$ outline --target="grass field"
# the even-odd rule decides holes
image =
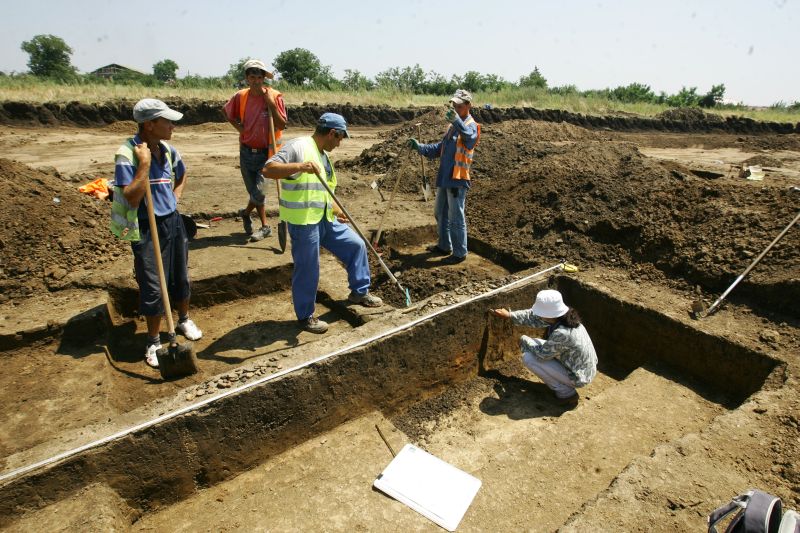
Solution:
[[[211,87],[193,88],[163,86],[159,87],[147,87],[138,85],[90,84],[63,84],[45,81],[0,77],[0,101],[19,101],[36,103],[51,102],[60,103],[79,101],[85,103],[99,103],[123,99],[136,100],[145,97],[195,99],[205,101],[225,101],[236,91],[233,87],[224,89]],[[475,93],[474,105],[490,104],[496,107],[531,107],[543,109],[560,109],[572,112],[593,115],[605,115],[619,113],[630,113],[643,116],[654,116],[668,109],[667,106],[648,103],[625,103],[598,97],[588,97],[576,94],[570,95],[553,94],[541,89],[513,87],[492,93]],[[290,105],[299,105],[306,101],[321,104],[386,105],[393,107],[426,106],[446,105],[447,98],[435,95],[421,95],[391,91],[378,90],[357,92],[312,90],[293,87],[283,89],[285,101]],[[777,108],[749,108],[740,106],[724,107],[705,110],[723,116],[741,116],[760,121],[800,123],[800,112]]]

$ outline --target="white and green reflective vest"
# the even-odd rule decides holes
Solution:
[[[131,241],[139,241],[141,237],[138,220],[138,207],[133,207],[124,196],[124,188],[116,185],[112,186],[113,194],[110,229],[114,235],[122,240]],[[115,157],[121,155],[131,161],[134,168],[138,168],[138,160],[133,149],[135,145],[132,137],[116,151]],[[172,162],[172,152],[167,142],[161,141],[164,146],[174,189],[175,174]],[[149,185],[149,168],[148,171],[148,187]]]
[[[281,180],[280,205],[279,215],[280,219],[296,225],[305,225],[316,224],[325,216],[330,223],[334,220],[333,200],[315,174],[311,173],[299,173],[293,179],[285,178]],[[325,172],[325,166],[321,155],[312,137],[307,137],[296,140],[303,144],[303,163],[313,161]],[[332,191],[335,191],[337,181],[335,172],[331,163],[331,175],[326,181]]]

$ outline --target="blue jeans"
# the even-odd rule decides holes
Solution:
[[[255,151],[241,144],[240,149],[240,168],[243,180],[251,202],[257,206],[261,206],[265,205],[266,199],[264,188],[264,178],[261,171],[267,160],[267,149]]]
[[[292,277],[292,293],[295,312],[298,320],[307,319],[314,314],[316,295],[319,283],[319,267],[320,247],[327,249],[342,262],[348,273],[348,285],[351,291],[362,295],[367,293],[371,282],[366,246],[364,242],[350,226],[337,221],[329,222],[324,218],[316,224],[303,225],[287,224],[290,238],[294,267]]]
[[[467,230],[465,216],[465,203],[468,188],[464,187],[446,188],[439,187],[436,192],[435,205],[435,215],[438,225],[438,248],[447,251],[452,251],[453,255],[460,258],[467,256]]]

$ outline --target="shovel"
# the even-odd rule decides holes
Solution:
[[[286,249],[287,239],[287,222],[280,219],[277,228],[279,245],[281,253],[284,253]],[[274,125],[271,108],[267,99],[267,105],[269,116],[270,139],[273,149],[271,155],[268,150],[268,158],[273,156],[279,149],[275,135]],[[280,180],[275,180],[276,185],[277,197],[279,205],[278,212],[280,217]]]
[[[424,199],[425,202],[428,202],[431,194],[431,188],[428,179],[425,174],[424,156],[420,155],[420,159],[422,175],[422,183]],[[421,123],[416,123],[418,133],[417,137],[421,139]]]
[[[168,327],[169,341],[168,348],[159,349],[156,354],[159,365],[159,370],[163,379],[171,379],[191,375],[198,372],[197,361],[193,349],[192,343],[188,342],[180,345],[177,343],[162,259],[159,238],[155,219],[150,182],[145,188],[147,210],[150,229],[153,244],[153,248],[160,285],[160,290]]]
[[[382,259],[380,255],[364,235],[356,223],[343,205],[338,199],[330,188],[325,179],[319,173],[315,173],[318,179],[337,205],[345,215],[358,234],[366,244],[368,248],[372,251],[383,269],[404,295],[406,308],[411,305],[410,295],[408,289],[402,286]]]
[[[771,249],[789,230],[792,226],[800,220],[800,211],[795,217],[781,232],[761,253],[746,269],[710,307],[706,308],[705,303],[701,300],[694,301],[691,306],[692,310],[692,314],[694,318],[703,318],[708,316],[715,312],[725,298],[744,278]]]

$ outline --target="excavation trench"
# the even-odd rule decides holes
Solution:
[[[498,368],[517,359],[516,330],[504,338],[492,337],[485,310],[494,306],[527,307],[541,288],[554,286],[580,311],[594,341],[601,363],[601,382],[621,381],[641,368],[717,407],[709,416],[736,407],[750,395],[763,387],[780,362],[725,339],[705,333],[639,304],[619,300],[607,292],[567,275],[554,275],[547,279],[537,276],[416,318],[398,311],[382,330],[378,330],[364,341],[319,354],[310,343],[303,362],[161,416],[75,452],[3,472],[0,489],[0,525],[6,525],[22,513],[59,501],[96,482],[109,486],[136,511],[152,510],[188,497],[200,489],[222,483],[311,438],[376,410],[401,423],[414,410],[473,380],[488,366]],[[428,410],[426,417],[433,419],[444,414]]]

